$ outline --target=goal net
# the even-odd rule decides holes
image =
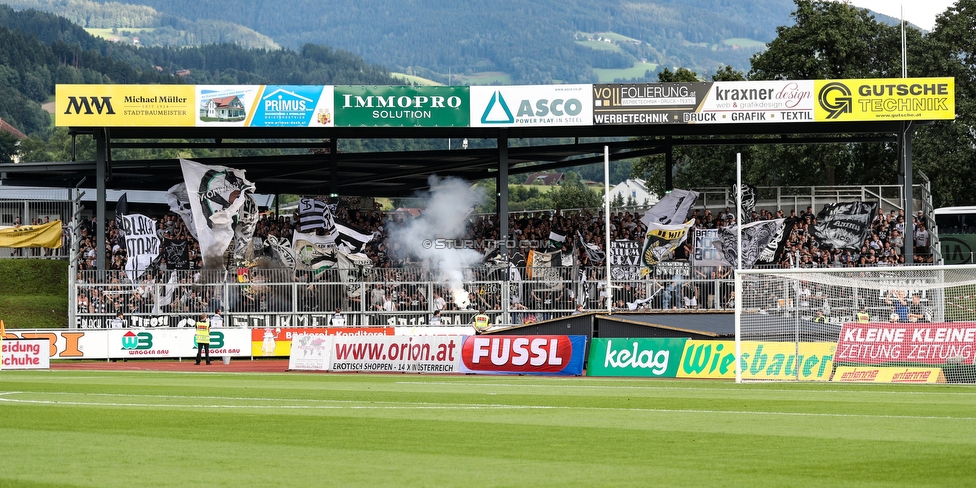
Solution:
[[[790,381],[854,381],[920,383],[975,383],[974,349],[976,345],[976,266],[913,266],[909,267],[742,270],[736,273],[736,355],[740,358],[735,381],[783,380]]]

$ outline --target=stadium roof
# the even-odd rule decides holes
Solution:
[[[521,174],[601,162],[605,145],[610,147],[612,161],[665,153],[677,145],[732,145],[874,142],[895,142],[902,125],[898,122],[839,122],[827,123],[696,125],[632,125],[573,127],[511,128],[406,128],[400,127],[253,128],[230,127],[218,128],[70,128],[72,135],[82,137],[105,133],[107,189],[164,190],[183,180],[178,159],[117,160],[112,155],[117,149],[274,148],[297,154],[194,159],[205,164],[217,164],[243,169],[261,194],[338,194],[346,196],[404,197],[426,188],[429,174],[452,175],[472,181],[497,177],[503,148],[507,148],[508,174]],[[70,188],[86,177],[88,186],[96,179],[97,161],[0,164],[0,179],[4,185]],[[330,146],[343,139],[443,139],[445,150],[345,153],[330,154]],[[493,148],[465,149],[459,148],[464,138],[498,140]],[[567,142],[548,145],[528,145],[541,139]],[[452,150],[446,149],[448,138],[453,139]],[[629,140],[640,135],[647,140]]]

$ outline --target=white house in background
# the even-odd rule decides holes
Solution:
[[[628,179],[611,188],[609,194],[612,203],[617,198],[618,193],[626,204],[631,199],[637,206],[652,205],[658,202],[659,198],[654,194],[648,191],[645,181],[640,179]]]

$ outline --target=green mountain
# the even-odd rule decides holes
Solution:
[[[297,49],[309,42],[349,51],[393,70],[446,83],[526,83],[591,82],[621,80],[656,80],[656,72],[664,68],[686,67],[704,74],[716,72],[723,64],[747,71],[749,58],[776,36],[776,27],[789,23],[793,0],[479,0],[333,0],[326,2],[319,0],[125,0],[123,4],[101,0],[1,0],[18,8],[32,7],[58,13],[88,28],[115,28],[136,33],[140,27],[153,28],[138,35],[142,44],[173,44],[155,33],[166,32],[175,40],[208,39],[208,31],[224,31],[228,23],[247,27],[287,48]],[[218,41],[249,45],[249,41],[229,36]],[[171,33],[183,29],[187,34],[181,37]]]
[[[34,10],[17,11],[0,4],[0,83],[0,118],[27,134],[46,136],[52,124],[50,116],[40,106],[51,99],[57,84],[90,83],[125,83],[264,84],[396,84],[386,69],[366,62],[356,55],[324,46],[307,44],[299,52],[288,49],[247,49],[235,44],[213,44],[188,48],[164,47],[141,47],[96,38],[65,18]]]

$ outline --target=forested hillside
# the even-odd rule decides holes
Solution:
[[[281,45],[295,49],[307,43],[324,44],[349,51],[394,70],[428,77],[444,82],[475,84],[479,77],[495,75],[510,83],[593,82],[610,77],[655,81],[655,73],[663,67],[688,67],[703,73],[714,73],[724,64],[746,71],[750,56],[775,37],[775,28],[788,22],[793,0],[535,0],[528,2],[513,0],[373,0],[366,2],[351,0],[197,0],[124,0],[126,4],[145,5],[188,24],[220,26],[223,21],[240,24],[266,35]],[[62,9],[83,0],[5,0],[1,3]],[[131,5],[95,0],[119,11],[115,18],[121,27],[135,27]],[[93,19],[65,14],[87,27],[105,26],[114,17],[104,13]]]
[[[268,37],[240,25],[217,18],[210,18],[200,21],[189,20],[177,15],[163,14],[148,6],[119,3],[100,3],[89,0],[2,0],[0,4],[8,5],[16,10],[32,9],[55,14],[83,28],[103,30],[112,38],[122,39],[138,37],[141,45],[190,46],[227,43],[239,45],[246,48],[276,49],[280,47]]]
[[[0,4],[0,85],[0,117],[29,135],[46,135],[51,125],[50,116],[41,109],[41,104],[52,97],[57,83],[184,83],[261,84],[265,83],[310,84],[396,84],[384,68],[369,64],[353,54],[323,46],[307,45],[299,51],[284,49],[269,50],[257,49],[249,50],[233,44],[208,45],[199,48],[139,47],[112,43],[93,37],[66,19],[37,11],[15,11]],[[181,70],[190,70],[189,75],[177,77],[173,74]]]

